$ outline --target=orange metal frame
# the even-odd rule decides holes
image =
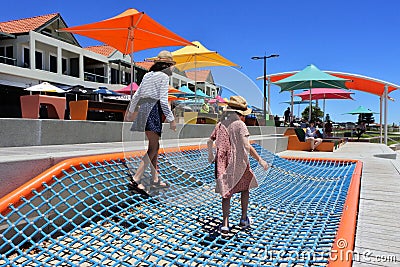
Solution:
[[[290,160],[323,161],[348,162],[357,163],[351,181],[339,226],[331,252],[331,256],[329,262],[329,267],[350,267],[352,264],[352,258],[354,247],[360,188],[361,182],[362,162],[357,160],[353,160],[330,158],[310,158],[282,157]],[[54,176],[58,177],[62,175],[62,171],[70,169],[72,165],[77,168],[90,162],[95,162],[102,166],[102,161],[123,160],[127,157],[143,156],[144,151],[135,151],[132,152],[108,154],[74,158],[68,159],[61,162],[39,175],[7,195],[0,199],[0,213],[5,215],[11,211],[10,205],[19,206],[22,202],[22,198],[30,198],[33,194],[33,190],[38,191],[44,190],[43,183],[51,184]],[[201,145],[195,146],[185,146],[161,149],[163,154],[164,153],[203,149],[208,145]]]

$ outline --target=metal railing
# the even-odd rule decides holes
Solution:
[[[4,56],[0,56],[0,63],[16,66],[17,64],[17,59]]]

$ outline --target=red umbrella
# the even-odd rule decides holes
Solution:
[[[117,90],[113,90],[116,92],[128,95],[130,95],[131,91],[131,87],[132,87],[132,91],[134,91],[135,92],[138,88],[139,87],[134,81],[133,83],[127,86]]]
[[[220,96],[216,96],[215,98],[208,101],[210,103],[214,103],[218,101],[218,103],[226,103],[226,101]]]
[[[322,88],[313,88],[311,92],[311,96],[311,100],[318,100],[322,99],[324,100],[323,105],[323,111],[325,115],[325,99],[338,99],[336,100],[345,99],[349,99],[354,100],[351,95],[351,94],[355,94],[349,91],[340,89]],[[295,95],[301,97],[302,101],[310,99],[310,90],[308,90]]]
[[[339,89],[319,88],[313,88],[311,92],[311,99],[313,100],[326,99],[350,99],[354,100],[351,95],[351,94],[355,94],[349,91]],[[310,90],[308,90],[301,93],[294,95],[301,97],[303,101],[305,100],[309,100],[310,94]]]

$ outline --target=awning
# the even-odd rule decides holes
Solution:
[[[4,80],[0,79],[0,84],[3,85],[15,87],[21,88],[25,88],[29,86],[29,84],[19,82]]]
[[[389,86],[388,87],[388,93],[400,88],[400,86],[389,82],[369,77],[356,74],[339,72],[335,71],[325,71],[325,72],[337,77],[352,80],[345,83],[346,87],[353,90],[356,90],[373,94],[380,96],[382,96],[384,92],[385,85]],[[300,71],[293,71],[289,72],[279,73],[267,75],[271,82],[275,82],[293,75],[294,74]],[[259,79],[263,79],[262,75],[261,77],[256,78]]]

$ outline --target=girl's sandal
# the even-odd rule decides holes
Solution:
[[[218,230],[220,233],[221,234],[225,235],[229,234],[230,230],[230,227],[228,227],[220,225]]]

